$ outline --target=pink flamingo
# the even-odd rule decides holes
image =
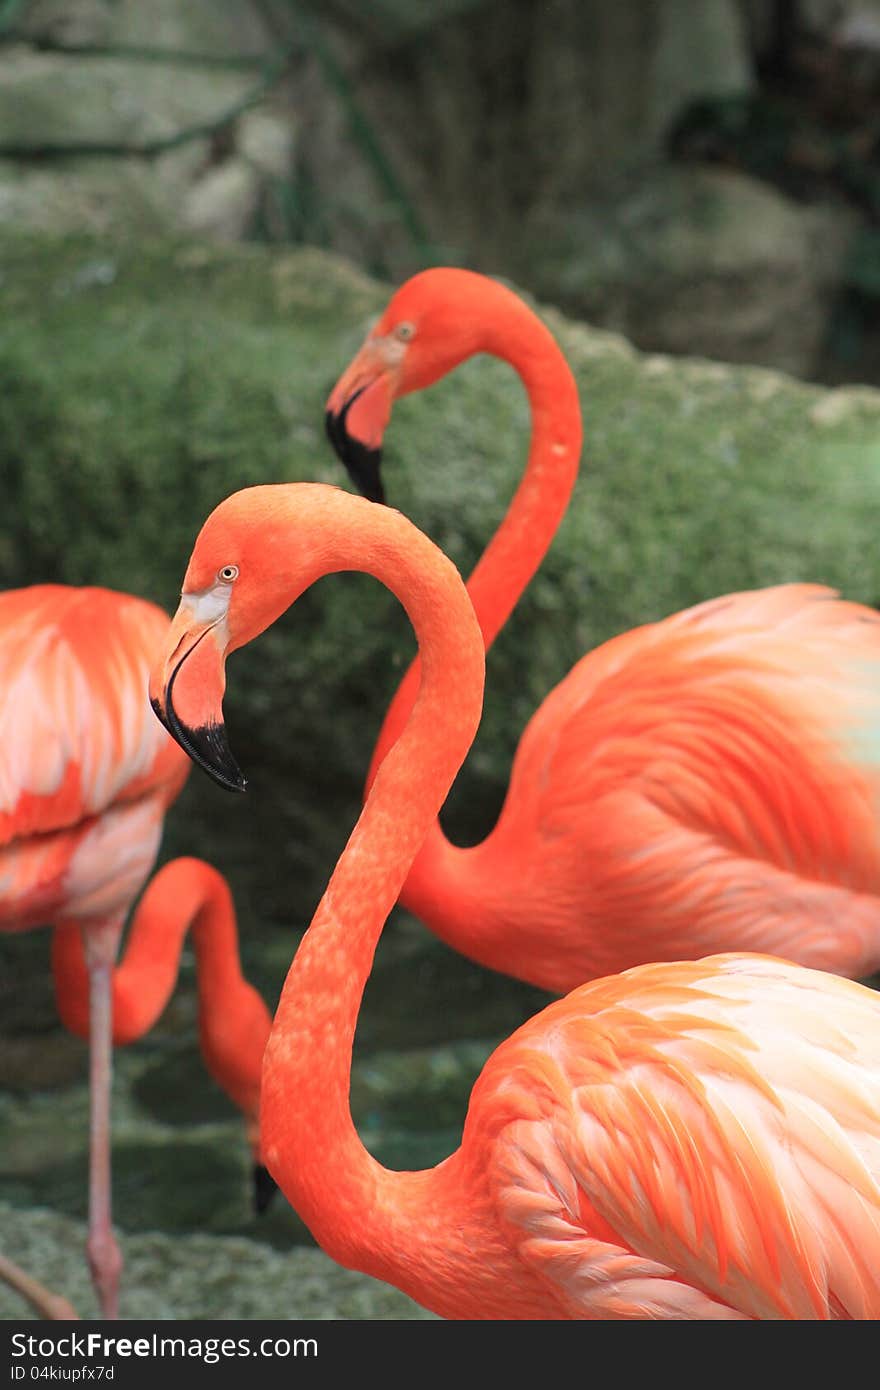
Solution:
[[[146,696],[148,665],[167,632],[169,619],[159,608],[136,597],[106,590],[45,585],[0,594],[0,683],[5,691],[0,721],[0,930],[17,931],[53,923],[53,964],[59,1009],[67,1026],[90,1039],[91,1120],[88,1258],[104,1316],[116,1317],[121,1258],[111,1225],[110,1094],[112,1042],[140,1037],[158,1016],[173,986],[183,935],[193,925],[200,975],[202,1045],[208,1067],[243,1110],[252,1134],[255,1130],[261,1043],[267,1038],[270,1018],[261,1000],[239,974],[234,913],[226,884],[210,866],[186,858],[166,866],[151,884],[136,913],[124,963],[113,970],[123,924],[155,861],[165,812],[188,776],[189,761],[153,721]],[[0,1270],[33,1303],[35,1286],[7,1260]],[[35,1306],[47,1316],[58,1316],[50,1299]]]
[[[617,637],[582,658],[544,701],[522,734],[501,816],[487,839],[472,848],[457,848],[434,822],[406,878],[400,900],[444,941],[480,963],[557,992],[644,961],[697,957],[727,948],[766,951],[823,969],[860,978],[880,968],[880,680],[880,622],[875,612],[818,585],[792,584],[719,598]],[[328,398],[327,432],[360,488],[380,501],[379,450],[394,399],[428,386],[478,351],[501,357],[517,370],[529,395],[533,424],[526,471],[507,513],[467,583],[488,650],[542,560],[569,502],[582,444],[577,384],[547,326],[513,293],[487,277],[454,268],[420,273],[401,286]],[[375,748],[366,786],[404,726],[420,683],[416,660],[396,693]]]
[[[451,562],[402,516],[331,488],[297,484],[247,489],[222,502],[202,527],[186,572],[181,601],[150,681],[152,706],[190,753],[225,787],[244,786],[225,739],[221,706],[226,656],[262,632],[315,580],[329,572],[355,568],[372,574],[399,596],[413,624],[423,660],[420,690],[405,729],[377,771],[367,801],[288,973],[263,1063],[261,1138],[268,1167],[323,1248],[337,1261],[390,1282],[445,1318],[875,1319],[880,1313],[880,998],[861,985],[768,957],[741,953],[645,966],[582,986],[545,1009],[494,1051],[473,1088],[460,1148],[433,1170],[391,1173],[366,1153],[348,1108],[352,1046],[360,1002],[382,926],[474,736],[481,710],[484,644],[465,591]]]

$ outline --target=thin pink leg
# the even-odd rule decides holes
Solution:
[[[112,976],[122,925],[121,921],[83,926],[84,948],[89,975],[90,1037],[90,1141],[89,1208],[87,1251],[92,1278],[104,1318],[118,1318],[118,1295],[122,1258],[112,1227],[111,1198],[110,1106],[112,1073]]]
[[[69,1302],[61,1296],[52,1293],[36,1280],[27,1275],[15,1264],[0,1254],[0,1279],[21,1295],[42,1318],[50,1320],[78,1320],[78,1316]]]

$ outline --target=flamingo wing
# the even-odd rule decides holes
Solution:
[[[0,594],[0,686],[5,694],[0,709],[0,846],[31,835],[63,830],[102,813],[110,806],[162,788],[166,805],[178,791],[188,771],[188,762],[152,716],[146,694],[150,662],[168,628],[168,617],[150,602],[106,590],[47,585]]]
[[[583,659],[545,701],[523,735],[497,833],[539,845],[541,864],[568,854],[573,875],[590,887],[594,917],[616,950],[629,937],[632,954],[597,961],[597,973],[646,960],[701,955],[722,947],[768,951],[841,973],[867,973],[880,953],[880,616],[817,585],[790,585],[720,598],[613,640]],[[649,908],[654,925],[647,940],[638,929]],[[694,937],[696,921],[710,924],[702,941]]]
[[[586,1318],[876,1318],[880,1312],[880,998],[862,986],[767,957],[730,955],[671,965],[650,965],[584,987],[545,1010],[493,1055],[475,1089],[470,1124],[491,1152],[490,1183],[497,1211],[524,1264],[552,1291],[565,1315]]]

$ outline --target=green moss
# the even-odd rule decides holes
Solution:
[[[104,243],[81,237],[56,241],[6,236],[0,246],[0,491],[4,499],[0,583],[18,585],[49,578],[122,587],[173,606],[194,536],[213,504],[236,487],[260,481],[303,479],[345,482],[322,437],[323,399],[387,292],[341,261],[314,250],[280,254],[186,242]],[[451,830],[464,839],[482,835],[497,810],[515,742],[533,708],[581,653],[614,633],[721,592],[793,579],[824,580],[865,601],[880,598],[880,412],[871,393],[848,400],[759,370],[642,358],[616,339],[549,315],[581,384],[586,430],[583,474],[553,550],[490,658],[487,711],[471,760],[450,802]],[[252,784],[248,797],[233,801],[195,775],[169,826],[168,849],[204,852],[229,869],[248,920],[302,928],[350,828],[381,712],[413,645],[395,601],[365,577],[346,576],[323,581],[271,632],[231,663],[227,713],[234,746]],[[522,466],[528,425],[526,401],[510,369],[479,358],[429,392],[400,402],[387,438],[386,484],[391,498],[468,570],[506,505]]]

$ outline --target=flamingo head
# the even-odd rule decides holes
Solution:
[[[361,493],[371,501],[385,502],[380,470],[382,443],[395,398],[427,387],[483,347],[487,330],[491,325],[491,305],[486,302],[500,288],[494,282],[472,272],[453,268],[434,268],[413,276],[393,295],[381,317],[332,390],[326,404],[325,422],[328,438]]]
[[[247,488],[228,497],[209,516],[197,538],[184,579],[179,605],[149,680],[150,703],[160,721],[190,757],[216,781],[228,790],[244,790],[246,782],[228,746],[222,710],[226,657],[270,626],[321,571],[321,525],[328,494],[343,496],[335,489],[309,483]],[[291,528],[299,511],[303,512],[303,525]]]

